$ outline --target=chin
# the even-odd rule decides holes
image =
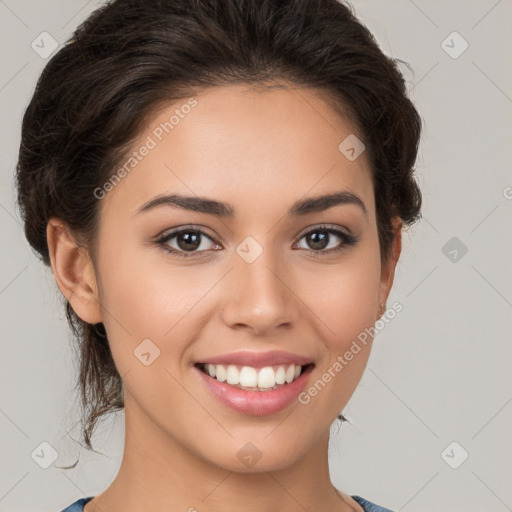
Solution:
[[[204,453],[204,449],[199,452],[203,452],[202,457],[210,463],[224,470],[239,473],[258,473],[271,472],[283,470],[295,464],[312,446],[305,441],[301,442],[299,433],[295,434],[283,430],[281,434],[274,432],[269,435],[267,430],[262,429],[255,436],[245,435],[231,439],[227,442],[218,444],[214,453]],[[285,441],[291,439],[295,440],[291,445]]]

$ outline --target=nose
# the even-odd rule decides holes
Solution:
[[[296,321],[298,317],[298,298],[293,292],[293,284],[290,280],[291,272],[285,272],[284,263],[278,263],[269,250],[265,250],[255,261],[248,263],[235,254],[235,268],[230,272],[226,286],[226,298],[223,304],[222,313],[222,318],[225,324],[231,328],[241,330],[247,330],[258,336],[269,335],[278,329],[290,328]]]

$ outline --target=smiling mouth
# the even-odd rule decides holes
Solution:
[[[248,391],[269,391],[278,389],[288,385],[300,377],[308,367],[313,366],[312,363],[306,365],[286,364],[266,366],[259,368],[248,366],[230,364],[226,365],[222,364],[213,364],[199,363],[194,365],[201,371],[217,381],[225,383],[235,388]]]

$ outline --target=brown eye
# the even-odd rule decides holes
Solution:
[[[192,251],[196,250],[200,246],[201,240],[202,235],[197,232],[191,231],[185,231],[176,234],[175,236],[177,245],[178,245],[179,249],[186,251]]]
[[[306,235],[306,240],[309,247],[315,250],[321,250],[326,248],[330,240],[331,236],[327,231],[316,231]]]
[[[167,251],[178,256],[189,257],[189,254],[195,256],[196,253],[201,253],[206,252],[213,247],[210,245],[218,246],[204,231],[197,229],[192,229],[188,228],[175,231],[165,234],[156,241],[157,244]]]
[[[304,234],[300,240],[304,239],[306,243],[306,247],[300,247],[313,252],[326,253],[334,252],[355,244],[357,241],[356,237],[338,229],[330,227],[318,227]]]

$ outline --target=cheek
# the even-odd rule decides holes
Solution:
[[[219,279],[206,264],[193,267],[173,265],[154,249],[147,249],[118,250],[123,245],[104,244],[101,259],[101,300],[104,311],[104,323],[111,341],[112,352],[117,363],[126,366],[133,363],[133,350],[145,339],[151,339],[161,351],[162,361],[167,358],[172,361],[167,349],[172,346],[172,353],[181,354],[188,343],[192,327],[187,322],[194,318],[194,310]]]
[[[366,328],[373,326],[378,308],[378,296],[380,284],[380,260],[373,250],[354,252],[339,265],[327,266],[317,271],[314,280],[315,285],[308,301],[314,311],[325,325],[325,340],[331,350],[341,351]]]
[[[378,296],[380,281],[380,258],[372,243],[372,249],[356,251],[340,265],[327,266],[316,273],[314,290],[307,302],[313,310],[311,317],[316,316],[322,347],[316,370],[316,378],[311,387],[305,390],[302,403],[309,403],[310,413],[319,414],[325,409],[331,410],[334,418],[349,400],[362,376],[370,354],[372,339],[371,335],[378,306]]]

